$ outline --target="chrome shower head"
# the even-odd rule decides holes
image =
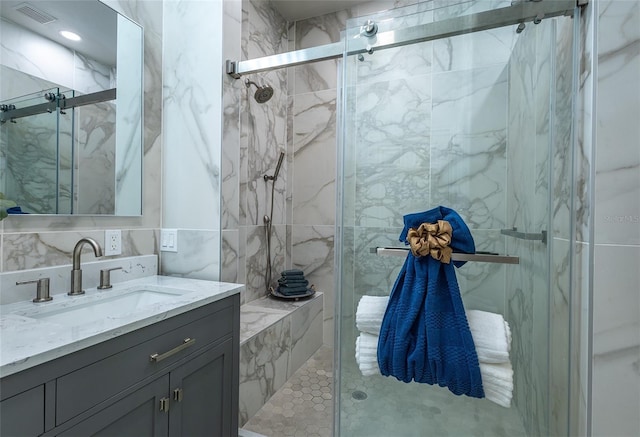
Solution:
[[[254,82],[246,79],[245,84],[248,89],[252,85],[256,86],[257,89],[254,95],[255,100],[259,103],[264,103],[271,99],[274,93],[272,86],[266,85],[260,86]]]

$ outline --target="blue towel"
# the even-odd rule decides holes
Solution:
[[[301,277],[301,279],[278,279],[278,283],[280,286],[295,287],[302,286],[306,286],[309,284],[308,280],[304,279],[304,277]]]
[[[29,213],[22,211],[20,206],[14,206],[16,207],[11,207],[6,209],[7,214],[17,215],[24,214],[29,214]]]
[[[277,289],[278,293],[287,296],[301,295],[305,294],[310,291],[309,290],[306,286],[298,287],[287,287],[279,286]]]
[[[289,269],[291,270],[286,270],[281,272],[281,276],[284,278],[300,277],[304,277],[304,273],[302,270],[296,269]]]
[[[394,285],[382,323],[378,346],[378,363],[382,374],[406,382],[414,381],[448,387],[454,394],[482,398],[484,394],[477,355],[466,317],[454,269],[465,262],[442,263],[429,256],[417,258],[410,252]],[[439,220],[447,220],[452,227],[452,240],[450,245],[454,252],[475,253],[475,246],[470,231],[458,214],[450,209],[441,206],[428,211],[404,216],[405,226],[399,240],[405,242],[410,227],[416,229],[424,222],[435,223]]]

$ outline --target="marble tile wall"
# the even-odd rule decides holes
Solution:
[[[221,107],[216,102],[222,101],[222,72],[219,62],[222,57],[222,2],[184,1],[164,1],[163,5],[165,18],[163,29],[163,126],[164,130],[163,149],[165,157],[163,171],[163,227],[178,229],[178,243],[177,252],[164,252],[161,257],[161,270],[164,274],[202,279],[216,280],[220,279],[220,257],[221,243],[220,220],[221,166]]]
[[[594,237],[582,236],[584,241],[590,244],[593,274],[592,293],[592,344],[591,431],[593,436],[616,435],[636,435],[640,433],[640,420],[637,414],[640,409],[640,303],[638,266],[640,262],[640,135],[636,116],[640,110],[640,4],[636,2],[609,0],[589,5],[594,8],[592,26],[596,51],[591,50],[590,54],[595,57],[592,74],[596,91],[591,112],[584,113],[595,125],[595,143],[592,148],[591,189],[592,201],[590,222]]]
[[[105,3],[144,26],[145,80],[144,109],[144,150],[143,215],[136,217],[88,216],[30,216],[10,217],[0,222],[0,271],[7,272],[69,264],[73,247],[79,238],[90,236],[103,243],[105,229],[122,229],[123,256],[158,253],[157,237],[161,222],[161,153],[162,69],[162,4],[154,1],[109,0]],[[14,66],[20,66],[17,57]],[[3,60],[8,59],[3,51]]]
[[[263,180],[264,175],[273,175],[281,151],[287,153],[274,188],[271,244],[271,261],[274,281],[290,262],[289,231],[286,216],[287,192],[286,187],[289,182],[292,158],[287,146],[289,101],[286,71],[272,71],[235,80],[229,77],[223,78],[224,124],[222,134],[222,263],[223,267],[222,276],[225,280],[246,283],[245,301],[249,302],[266,295],[267,238],[263,217],[271,214],[271,196],[272,182]],[[229,0],[224,2],[224,58],[232,60],[249,59],[288,51],[288,24],[269,3],[264,1],[237,1]],[[267,84],[274,88],[274,95],[268,102],[261,104],[254,100],[255,87],[247,88],[244,82],[245,78],[261,85]]]
[[[116,188],[115,169],[114,170],[116,151],[116,105],[111,102],[104,102],[93,105],[89,105],[76,109],[77,160],[74,164],[76,168],[75,191],[75,202],[74,212],[81,214],[114,214],[116,210],[115,205]]]

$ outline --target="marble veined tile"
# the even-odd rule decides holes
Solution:
[[[76,194],[77,200],[74,211],[81,214],[115,214],[116,155],[116,108],[113,102],[105,102],[76,108],[77,120],[76,132],[78,145],[77,154],[78,158],[77,181],[78,185]]]
[[[271,308],[261,305],[260,306],[249,303],[241,306],[240,331],[240,343],[243,344],[257,334],[267,329],[284,318],[289,314],[285,309]],[[261,301],[262,299],[257,300]]]
[[[509,61],[515,40],[515,33],[511,27],[503,27],[501,28],[435,40],[433,44],[433,72],[473,69],[498,64],[504,65]]]
[[[370,54],[364,54],[364,60],[355,63],[356,72],[353,80],[348,83],[353,84],[370,84],[377,87],[377,83],[405,78],[411,78],[420,84],[420,86],[428,86],[428,77],[426,81],[424,76],[430,73],[432,69],[432,42],[424,42],[407,46],[383,50]]]
[[[239,421],[241,426],[258,411],[279,388],[286,382],[288,375],[287,371],[290,354],[290,344],[291,334],[290,319],[286,318],[261,332],[242,345],[240,349],[240,360]]]
[[[446,205],[458,211],[471,228],[503,228],[505,223],[505,207],[506,162],[507,84],[503,65],[474,70],[450,72],[434,75],[432,124],[434,128],[431,137],[431,205]]]
[[[291,314],[291,352],[288,373],[288,377],[291,377],[295,371],[303,365],[323,344],[323,295],[308,302]]]
[[[303,270],[307,279],[319,291],[324,294],[323,320],[324,342],[330,344],[333,337],[334,303],[335,295],[334,289],[335,285],[334,270],[334,226],[304,226],[294,225],[292,229],[291,244],[291,267]]]
[[[351,17],[349,9],[336,12],[295,22],[295,50],[323,45],[340,41],[340,33],[345,27],[347,19]],[[295,67],[295,95],[322,90],[333,89],[337,88],[337,60],[329,60],[313,63],[308,65]]]
[[[593,435],[636,435],[640,430],[637,412],[640,407],[640,374],[637,369],[640,358],[640,298],[638,294],[640,247],[634,246],[599,245],[595,246],[595,262],[596,270],[593,287],[594,291],[593,302],[593,394],[592,421]],[[625,408],[616,408],[616,405],[625,405]]]
[[[367,295],[385,296],[390,294],[396,279],[406,257],[390,256],[381,256],[370,252],[370,248],[381,247],[404,247],[404,244],[397,240],[403,228],[392,228],[356,227],[354,235],[354,256],[352,261],[353,265],[354,285],[353,291],[343,289],[343,293],[348,292],[355,295],[355,305],[359,300],[360,296]]]
[[[355,224],[362,226],[397,226],[402,224],[401,215],[418,210],[424,210],[429,201],[430,141],[431,113],[431,90],[407,79],[378,83],[375,87],[358,87],[356,116],[355,199]],[[394,108],[393,112],[384,108]]]
[[[221,101],[221,87],[208,87],[215,78],[214,71],[221,77],[222,73],[215,63],[215,53],[220,53],[222,49],[220,42],[212,45],[216,35],[211,26],[200,26],[202,16],[221,14],[221,2],[189,2],[179,3],[164,3],[164,13],[173,19],[165,20],[163,48],[164,64],[163,80],[164,152],[166,165],[164,169],[164,225],[178,228],[197,229],[218,229],[220,219],[219,202],[212,200],[220,197],[220,156],[211,145],[219,143],[221,136],[220,113],[221,107],[211,102]],[[202,57],[196,43],[202,44],[201,50],[212,51],[211,56]],[[199,187],[195,192],[185,191],[185,187]],[[185,28],[192,29],[189,33],[184,33]],[[186,52],[183,47],[192,47]]]
[[[333,225],[335,218],[335,155],[326,151],[336,149],[336,96],[334,90],[320,92],[297,95],[293,105],[294,128],[293,143],[295,149],[292,193],[293,223],[302,224]]]
[[[416,139],[425,137],[431,126],[431,115],[432,93],[431,88],[424,85],[430,81],[426,76],[423,81],[419,83],[407,78],[378,83],[375,87],[363,86],[357,88],[355,112],[359,115],[356,120],[357,126],[357,138],[365,144],[378,145],[390,142],[399,138],[408,139]]]
[[[597,228],[595,236],[597,243],[628,244],[640,244],[640,149],[638,145],[640,138],[636,115],[640,112],[640,83],[638,79],[640,72],[640,54],[636,48],[640,43],[640,7],[637,2],[605,1],[600,8],[600,28],[605,30],[598,33],[598,58],[597,143],[595,196],[596,206],[594,219]]]
[[[266,295],[268,287],[266,284],[267,254],[266,233],[264,226],[256,226],[252,227],[247,227],[246,232],[245,262],[246,274],[245,278],[246,290],[245,289],[246,302],[250,302]],[[271,254],[272,276],[271,285],[274,286],[281,271],[284,270],[285,260],[285,245],[286,243],[285,226],[279,225],[272,226],[271,249]]]
[[[203,279],[215,281],[220,281],[220,254],[221,238],[220,231],[214,230],[210,231],[178,229],[178,252],[162,252],[161,257],[161,268],[162,274],[170,276],[177,276],[195,279]]]

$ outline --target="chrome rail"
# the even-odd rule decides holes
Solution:
[[[503,235],[508,236],[519,239],[533,241],[540,241],[545,244],[547,243],[547,231],[542,231],[539,233],[531,233],[519,232],[515,226],[511,229],[503,229],[499,232]]]
[[[108,101],[116,99],[116,88],[105,90],[70,98],[59,97],[45,103],[33,105],[26,107],[0,111],[0,122],[13,121],[20,118],[46,113],[53,113],[58,107],[62,110]]]
[[[519,258],[520,257],[487,253],[474,253],[476,254],[458,253],[454,252],[452,255],[452,261],[475,262],[482,262],[506,264],[519,264]],[[409,251],[409,248],[385,247],[371,247],[370,252],[377,255],[402,256],[406,256]]]
[[[347,40],[346,55],[355,55],[422,42],[502,27],[519,23],[519,32],[523,29],[526,22],[539,23],[542,19],[565,15],[572,16],[576,6],[576,0],[543,0],[539,1],[517,1],[510,6],[465,16],[457,17],[396,30],[374,33],[370,36],[363,30],[357,38]],[[243,61],[226,60],[226,73],[237,79],[243,75],[267,71],[274,69],[296,66],[318,61],[342,57],[345,51],[345,41]]]

